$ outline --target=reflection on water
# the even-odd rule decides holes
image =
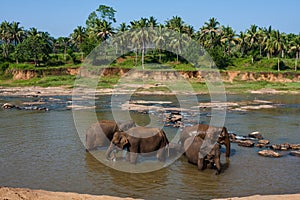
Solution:
[[[232,155],[227,163],[223,153],[221,157],[224,171],[217,177],[214,170],[207,169],[203,171],[198,171],[196,166],[187,163],[186,159],[182,157],[166,168],[149,173],[136,174],[119,172],[104,165],[93,157],[90,153],[85,152],[84,148],[77,134],[71,111],[63,108],[62,103],[57,108],[52,104],[53,109],[48,112],[16,110],[0,110],[0,185],[59,191],[69,191],[82,193],[99,194],[150,199],[205,199],[234,196],[244,196],[254,194],[269,194],[298,193],[300,189],[299,181],[300,177],[299,158],[287,155],[279,159],[261,157],[257,155],[258,148],[244,148],[232,143]],[[261,131],[264,137],[274,143],[288,142],[293,143],[300,143],[299,127],[300,123],[300,96],[276,96],[272,95],[256,96],[250,96],[233,95],[228,97],[230,101],[241,100],[252,100],[256,98],[264,100],[270,100],[283,106],[275,109],[265,109],[246,112],[228,111],[226,118],[226,125],[229,130],[241,135],[246,135],[253,131]],[[103,103],[97,107],[97,118],[111,118],[109,111],[109,96],[101,96],[98,101]],[[141,123],[147,123],[148,115],[137,113],[132,113],[133,118],[141,120]],[[169,138],[176,136],[177,128],[164,128]],[[15,98],[1,97],[0,103],[11,101],[20,102],[24,100]],[[154,97],[169,101],[169,97]],[[62,101],[67,101],[68,97],[55,97],[63,99]],[[203,95],[202,100],[207,101],[208,97]],[[203,121],[209,121],[209,117],[203,117]],[[91,111],[87,111],[82,111],[82,115]]]

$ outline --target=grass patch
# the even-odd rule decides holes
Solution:
[[[76,76],[70,75],[61,75],[59,76],[52,76],[38,77],[27,80],[15,80],[9,79],[5,80],[0,80],[0,84],[1,86],[12,87],[33,86],[49,87],[54,86],[67,86],[72,87],[76,78]]]

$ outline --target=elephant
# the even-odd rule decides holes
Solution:
[[[220,174],[221,170],[220,155],[220,144],[216,143],[210,148],[205,152],[206,151],[201,149],[204,147],[201,147],[204,141],[199,134],[198,136],[192,137],[187,138],[184,143],[185,155],[188,159],[188,162],[192,163],[197,165],[199,170],[203,170],[208,167],[210,166],[211,168],[215,165],[217,170],[216,174]]]
[[[127,130],[136,125],[133,121],[118,123],[112,120],[101,120],[91,125],[86,131],[86,150],[89,151],[94,149],[98,147],[109,146],[110,142],[113,137],[114,133],[121,130]]]
[[[114,135],[110,145],[106,152],[106,157],[108,160],[112,160],[111,153],[115,150],[119,151],[124,149],[128,151],[126,156],[126,160],[133,164],[137,163],[138,154],[147,155],[152,155],[155,153],[159,161],[165,161],[166,157],[166,150],[168,146],[169,142],[164,131],[158,128],[144,127],[134,127],[125,132],[121,131],[116,132]]]
[[[219,127],[211,126],[204,124],[197,124],[197,125],[185,127],[181,132],[180,135],[179,143],[183,146],[184,143],[187,138],[198,135],[203,139],[204,139],[207,137],[212,140],[216,139],[219,144],[221,144],[225,145],[226,149],[226,153],[225,156],[228,157],[230,156],[230,146],[231,146],[229,134],[226,127]],[[218,135],[218,138],[214,138],[217,137]]]

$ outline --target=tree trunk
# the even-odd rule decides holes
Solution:
[[[278,57],[278,71],[280,71],[280,59]]]
[[[297,64],[299,57],[299,51],[296,52],[295,66],[295,71],[297,71],[297,65],[299,64]]]
[[[145,50],[144,43],[143,41],[142,54],[142,68],[144,71],[144,62]]]

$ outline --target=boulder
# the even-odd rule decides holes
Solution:
[[[182,116],[179,114],[174,114],[174,116],[173,114],[170,120],[170,121],[174,123],[182,120]]]
[[[253,147],[255,143],[252,141],[248,140],[242,141],[244,140],[239,140],[235,141],[238,143],[238,146],[249,147]]]
[[[279,144],[273,144],[272,146],[271,144],[271,149],[276,150],[281,150],[281,145]]]
[[[300,144],[290,144],[290,148],[293,150],[300,150]]]
[[[296,151],[292,151],[291,150],[290,155],[300,157],[300,150]]]
[[[290,149],[290,145],[288,143],[284,143],[280,145],[281,150],[285,151],[289,149]]]
[[[276,157],[281,157],[282,155],[272,150],[261,150],[263,151],[259,151],[258,154],[262,156],[269,157],[273,157],[278,158]]]
[[[249,136],[249,137],[257,139],[263,139],[263,138],[261,133],[256,131],[257,132],[253,132],[247,135]]]
[[[269,140],[259,140],[257,144],[256,143],[256,147],[262,148],[263,147],[264,147],[270,143]]]
[[[259,139],[258,144],[262,144],[266,145],[270,143],[269,140],[260,140]]]
[[[2,105],[2,108],[5,109],[11,109],[16,107],[16,106],[10,103],[4,103],[6,104]]]

